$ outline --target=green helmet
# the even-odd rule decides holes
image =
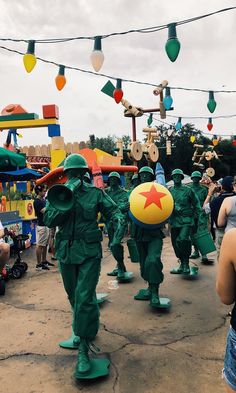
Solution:
[[[182,170],[180,169],[174,169],[171,174],[171,178],[172,177],[175,175],[181,175],[183,180],[184,178],[184,174]]]
[[[82,155],[78,154],[71,154],[65,159],[64,164],[64,171],[72,169],[88,169],[88,165],[85,159]]]
[[[191,175],[191,178],[197,177],[198,178],[202,178],[202,175],[200,171],[193,171]]]
[[[151,167],[147,166],[143,166],[142,169],[141,167],[138,173],[140,174],[141,173],[147,172],[153,175],[154,176],[155,176],[154,173],[153,169]]]
[[[119,179],[120,179],[120,174],[117,172],[114,171],[109,174],[108,178],[115,177]]]

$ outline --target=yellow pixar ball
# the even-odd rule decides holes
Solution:
[[[138,225],[144,228],[148,228],[149,229],[161,227],[168,219],[172,213],[174,205],[173,197],[166,187],[157,183],[153,182],[149,182],[138,185],[131,193],[130,196],[130,209],[129,214],[132,220]]]

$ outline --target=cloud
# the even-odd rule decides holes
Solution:
[[[167,57],[164,48],[167,37],[167,29],[149,35],[136,33],[110,37],[102,41],[105,60],[101,72],[116,77],[159,84],[164,78],[168,80],[170,86],[186,87],[221,90],[223,85],[229,90],[236,89],[235,63],[236,55],[233,44],[236,27],[235,10],[176,27],[181,45],[181,51],[175,63],[171,63]],[[32,39],[98,35],[165,24],[193,17],[226,7],[225,0],[178,0],[170,2],[163,0],[130,1],[118,0],[101,0],[97,3],[92,0],[55,0],[51,2],[47,0],[25,0],[21,3],[17,0],[6,1],[0,0],[1,12],[1,37]],[[31,112],[35,112],[42,116],[42,105],[55,103],[59,106],[62,134],[67,142],[87,138],[92,131],[98,137],[110,134],[122,135],[127,132],[131,136],[131,120],[123,116],[123,108],[121,104],[117,105],[113,100],[100,91],[107,78],[85,74],[78,71],[66,69],[67,84],[61,92],[57,91],[54,80],[58,70],[56,66],[38,61],[36,68],[28,75],[24,70],[21,56],[1,50],[0,79],[1,109],[10,103],[19,103]],[[57,44],[36,44],[36,55],[60,64],[91,70],[90,55],[93,48],[93,40],[80,40]],[[173,116],[211,116],[206,106],[209,94],[203,93],[173,90],[174,106]],[[153,87],[123,82],[124,97],[134,104],[146,108],[152,108],[159,105],[158,100],[153,94]],[[218,105],[213,116],[231,114],[235,112],[235,94],[220,94],[214,95]],[[37,144],[50,142],[46,129],[22,130],[24,139],[18,142],[24,144]],[[213,132],[228,134],[235,133],[235,119],[215,119]],[[25,52],[27,47],[26,43],[10,43],[1,41],[0,44]],[[137,136],[142,139],[142,129],[146,124],[146,117],[137,119]],[[199,128],[206,132],[207,119],[190,120]],[[4,142],[6,131],[0,134],[0,144]],[[167,118],[167,122],[174,123],[177,119]]]

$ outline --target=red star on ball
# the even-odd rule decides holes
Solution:
[[[141,192],[140,195],[142,195],[147,198],[144,207],[144,209],[153,203],[162,210],[161,198],[162,198],[168,194],[161,192],[159,192],[157,191],[154,185],[152,185],[151,189],[147,192]]]

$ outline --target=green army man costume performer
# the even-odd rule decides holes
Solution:
[[[139,290],[139,291],[134,297],[135,300],[150,300],[150,306],[160,308],[159,289],[159,285],[162,283],[164,276],[162,272],[163,268],[163,265],[161,261],[161,256],[164,234],[160,228],[154,229],[142,228],[135,224],[135,233],[134,235],[138,250],[140,262],[140,270],[141,276],[148,284],[148,288]],[[155,177],[154,172],[151,167],[145,166],[139,170],[139,176],[141,184],[154,181]]]
[[[60,346],[66,348],[71,348],[71,349],[77,346],[76,343],[77,340],[76,337],[71,337],[74,339],[72,340],[71,339],[63,341],[59,343]],[[106,293],[96,293],[97,303],[100,304],[104,302],[107,297],[108,294]],[[90,175],[87,171],[84,175],[84,179],[83,180],[86,184],[91,185],[92,185],[92,180]],[[72,345],[71,346],[71,341],[72,341]],[[99,220],[98,221],[99,223]]]
[[[135,189],[140,183],[140,179],[138,174],[134,174],[131,179],[131,186],[128,192],[129,196],[130,195],[134,188]]]
[[[58,231],[56,235],[56,254],[60,264],[60,268],[63,281],[73,312],[73,329],[75,336],[80,338],[78,356],[78,361],[76,367],[76,377],[79,378],[92,373],[91,366],[93,360],[90,360],[88,353],[90,348],[90,344],[97,334],[99,326],[99,310],[95,292],[99,277],[101,264],[102,252],[101,242],[102,238],[102,233],[98,227],[97,222],[97,215],[100,211],[108,221],[111,219],[121,221],[123,217],[117,206],[104,191],[91,185],[86,184],[83,180],[84,175],[88,168],[87,162],[80,154],[72,154],[66,158],[64,165],[64,170],[68,178],[68,181],[65,186],[73,190],[72,206],[67,207],[68,197],[62,198],[57,191],[53,194],[58,197],[61,207],[54,207],[50,195],[50,190],[52,196],[54,187],[64,187],[58,185],[51,187],[48,193],[48,201],[44,218],[45,224],[49,227],[53,227],[58,226]],[[117,241],[114,236],[113,242]]]
[[[198,225],[198,219],[201,213],[201,209],[199,201],[193,190],[189,187],[182,184],[182,181],[184,177],[183,171],[180,169],[173,170],[171,175],[175,185],[169,190],[174,200],[174,210],[169,220],[171,228],[171,239],[175,254],[180,261],[180,265],[178,268],[171,270],[171,274],[179,274],[188,275],[190,274],[189,259],[191,252],[191,235],[193,231],[193,227]]]
[[[109,241],[109,246],[111,250],[113,256],[117,262],[117,267],[111,272],[107,274],[110,276],[117,276],[117,280],[121,280],[125,279],[126,267],[124,261],[124,248],[121,242],[124,236],[127,229],[128,223],[129,200],[129,196],[127,192],[120,186],[121,182],[120,176],[118,172],[113,171],[109,174],[108,178],[109,184],[109,188],[105,191],[110,197],[117,205],[122,213],[123,217],[123,225],[121,228],[119,235],[119,239],[120,241],[113,245],[113,238],[115,233],[117,233],[117,224],[112,221],[106,223],[108,233]]]
[[[190,186],[191,187],[198,198],[200,203],[200,206],[203,207],[204,202],[208,194],[208,189],[207,187],[200,184],[200,180],[202,179],[202,174],[198,171],[193,171],[191,175],[191,178],[193,182]],[[208,230],[208,216],[203,209],[202,209],[198,224],[200,224],[199,225],[198,229],[207,230]],[[190,259],[196,259],[200,257],[200,254],[195,241],[194,240],[192,235],[192,242],[194,247],[194,251],[192,255],[191,254]],[[202,263],[206,263],[206,265],[209,261],[206,255],[202,255]]]

